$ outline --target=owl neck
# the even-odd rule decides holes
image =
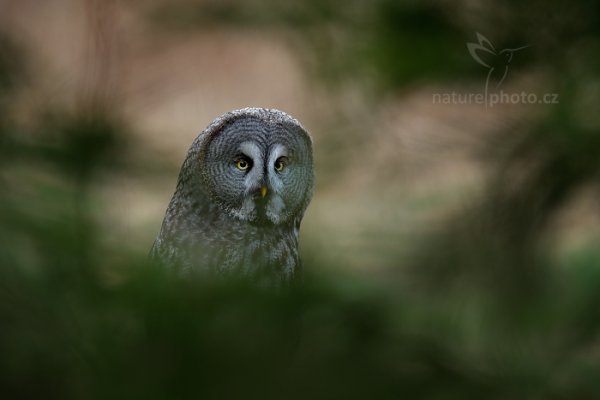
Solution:
[[[269,222],[262,224],[250,224],[236,219],[230,226],[231,240],[226,240],[221,251],[221,255],[225,260],[225,269],[233,273],[240,271],[244,274],[250,275],[262,280],[271,280],[275,282],[289,282],[297,278],[300,271],[300,265],[298,257],[299,221],[291,221],[275,225]]]

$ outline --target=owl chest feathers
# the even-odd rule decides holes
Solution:
[[[268,275],[284,281],[291,281],[299,272],[299,262],[297,253],[300,221],[294,220],[278,225],[266,222],[249,223],[238,219],[224,211],[214,204],[204,201],[187,201],[180,198],[174,198],[166,217],[163,226],[152,251],[153,256],[166,264],[174,265],[180,270],[194,273],[199,272],[222,275],[251,276]]]

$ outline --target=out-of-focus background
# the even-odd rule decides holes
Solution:
[[[201,393],[214,397],[288,397],[292,396],[398,398],[402,393],[431,398],[594,398],[600,391],[593,378],[598,363],[598,285],[600,281],[600,219],[598,183],[600,164],[600,3],[593,1],[354,1],[46,0],[1,1],[0,7],[0,346],[4,386],[18,399],[50,392],[60,398],[115,397],[180,398]],[[189,144],[214,118],[230,110],[250,106],[278,108],[299,119],[314,138],[317,189],[301,228],[301,249],[308,278],[305,288],[293,294],[266,294],[249,287],[191,287],[154,274],[145,257],[157,233]],[[261,367],[278,378],[278,385],[266,383]],[[239,334],[249,325],[254,337]]]

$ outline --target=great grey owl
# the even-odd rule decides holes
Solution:
[[[184,271],[239,275],[267,279],[275,283],[293,281],[300,273],[298,245],[300,223],[313,194],[314,179],[311,137],[296,119],[277,109],[246,108],[227,113],[214,120],[192,143],[180,172],[176,189],[167,209],[161,229],[151,251],[151,257],[162,263]]]

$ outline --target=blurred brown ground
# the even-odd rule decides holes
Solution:
[[[434,228],[453,212],[468,206],[481,195],[490,160],[485,157],[485,147],[504,140],[499,134],[519,134],[519,128],[543,111],[536,106],[499,105],[485,110],[481,105],[433,105],[431,94],[465,90],[465,82],[449,82],[443,86],[417,85],[375,102],[356,85],[332,89],[310,77],[303,68],[301,53],[283,34],[249,29],[226,29],[217,25],[199,30],[172,31],[157,29],[142,14],[143,8],[124,2],[87,2],[74,0],[2,1],[0,21],[26,49],[33,73],[28,86],[15,100],[15,115],[25,125],[29,117],[48,105],[76,107],[91,96],[98,96],[129,124],[133,145],[127,153],[133,172],[103,178],[96,186],[98,221],[103,225],[107,244],[121,244],[143,252],[150,247],[176,183],[179,166],[193,138],[217,116],[232,109],[253,106],[279,108],[298,118],[314,136],[318,188],[303,223],[301,245],[304,250],[318,250],[324,259],[338,260],[337,265],[366,269],[389,266],[390,254],[400,253],[416,236]],[[588,212],[595,208],[596,194],[590,192],[555,220],[565,250],[587,239],[600,236],[598,213]],[[541,81],[533,71],[519,72],[507,84],[507,92],[512,86],[522,90],[539,87]],[[478,92],[484,79],[484,72],[466,84]]]

